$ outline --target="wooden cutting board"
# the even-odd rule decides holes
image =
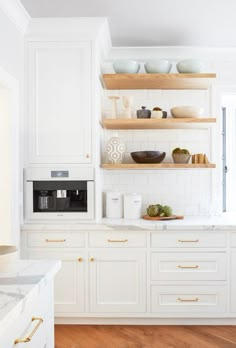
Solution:
[[[154,217],[151,217],[147,215],[145,215],[144,214],[143,219],[148,220],[155,220],[159,221],[166,220],[184,219],[184,216],[172,215],[168,217],[162,217],[158,216]]]

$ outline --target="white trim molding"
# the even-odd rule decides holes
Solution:
[[[21,33],[23,34],[26,32],[28,25],[31,20],[30,16],[19,0],[0,0],[0,8],[12,22]]]

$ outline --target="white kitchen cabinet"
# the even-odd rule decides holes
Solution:
[[[91,80],[91,41],[86,41],[76,42],[30,41],[27,44],[27,56],[28,60],[27,79],[27,88],[26,92],[28,105],[27,112],[28,143],[26,147],[28,153],[27,155],[29,164],[76,163],[91,163],[92,136],[91,133],[91,97],[92,93]]]
[[[226,271],[227,259],[225,253],[179,253],[158,253],[156,252],[151,254],[151,276],[152,280],[162,280],[171,281],[175,280],[179,281],[188,280],[199,281],[226,280],[227,275]]]
[[[204,317],[210,314],[215,313],[224,313],[226,309],[226,300],[227,290],[225,286],[198,285],[190,286],[170,286],[151,286],[151,308],[152,312],[161,313],[169,313],[170,315],[179,314],[181,313],[190,316],[196,315],[198,313],[204,313]]]
[[[146,280],[146,253],[143,251],[114,250],[110,251],[105,250],[101,251],[93,250],[95,251],[90,251],[89,266],[90,292],[89,291],[90,312],[117,313],[127,313],[146,312],[146,289],[147,285]]]
[[[209,231],[209,227],[204,231],[184,228],[180,230],[143,230],[118,228],[102,229],[91,229],[88,224],[85,228],[67,232],[68,226],[59,230],[54,227],[48,230],[44,228],[42,231],[26,229],[23,233],[23,247],[28,258],[62,259],[62,268],[55,280],[55,302],[56,316],[60,322],[66,322],[71,318],[78,318],[80,322],[89,318],[96,322],[96,318],[190,318],[221,318],[223,323],[224,318],[234,318],[236,311],[236,303],[234,294],[236,290],[236,279],[234,270],[236,266],[235,232],[222,231]],[[228,296],[231,287],[231,306]]]
[[[151,246],[154,248],[175,248],[179,249],[194,248],[198,249],[201,248],[225,248],[227,244],[227,235],[223,232],[214,232],[214,238],[211,232],[201,231],[190,231],[192,230],[184,231],[178,229],[175,231],[168,231],[168,233],[159,231],[151,233]]]
[[[1,274],[1,301],[5,303],[5,314],[3,309],[1,316],[0,343],[0,348],[50,348],[54,347],[54,311],[53,304],[54,300],[53,289],[53,279],[50,273],[50,268],[52,263],[46,262],[39,263],[24,260],[19,262],[17,266],[18,272],[17,278],[14,274],[9,273],[8,282],[8,286],[4,285],[4,274]],[[10,303],[7,298],[9,293],[10,299]],[[9,309],[12,307],[12,311]]]
[[[235,313],[236,311],[236,295],[235,297],[236,291],[236,271],[235,273],[236,267],[236,249],[232,249],[231,254],[231,312]]]
[[[85,295],[85,291],[84,287],[85,281],[84,279],[85,275],[85,254],[83,250],[77,250],[76,252],[72,251],[30,251],[27,256],[31,259],[46,259],[61,260],[62,265],[60,270],[55,277],[55,312],[57,316],[66,312],[69,313],[77,313],[84,312]]]

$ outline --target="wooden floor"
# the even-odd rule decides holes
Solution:
[[[236,348],[236,326],[131,326],[127,326],[89,325],[56,325],[55,334],[55,348],[148,348],[152,347],[159,348],[189,348]]]

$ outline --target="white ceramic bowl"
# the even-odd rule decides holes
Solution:
[[[145,63],[144,66],[147,73],[169,73],[171,69],[172,65],[168,60],[161,59],[159,60],[152,60]]]
[[[202,73],[205,68],[205,64],[203,61],[195,59],[186,59],[188,60],[183,60],[177,63],[176,66],[178,72],[181,73]]]
[[[195,106],[177,106],[170,109],[171,115],[175,118],[198,118],[203,116],[204,112],[204,108]]]
[[[113,66],[115,73],[126,74],[133,74],[138,73],[140,68],[140,64],[137,62],[133,60],[116,60],[115,62],[114,60]]]

